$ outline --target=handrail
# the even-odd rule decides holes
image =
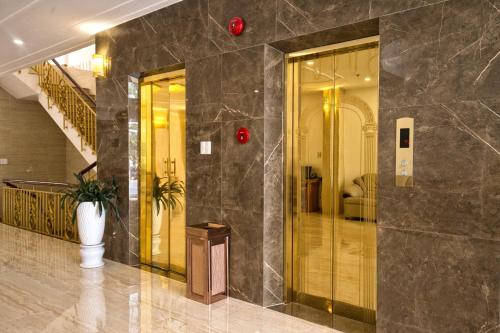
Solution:
[[[43,91],[47,93],[49,106],[51,108],[50,101],[57,105],[59,109],[64,115],[64,119],[69,121],[77,131],[81,138],[81,149],[84,150],[84,142],[88,144],[94,153],[96,152],[96,114],[94,110],[75,89],[65,80],[63,75],[58,72],[54,67],[47,62],[33,66],[32,69],[38,74],[39,80],[39,84]]]
[[[88,166],[83,169],[79,172],[78,171],[78,175],[82,176],[89,172],[91,170],[95,167],[97,166],[97,162],[94,162],[92,163]]]
[[[77,186],[76,184],[58,182],[38,181],[32,180],[9,179],[3,179],[0,181],[10,188],[20,188],[13,183],[22,184],[37,186],[62,187],[67,187],[69,188]],[[78,175],[84,175],[91,170],[97,165],[97,162],[94,162],[79,172],[78,171]]]
[[[56,59],[51,59],[51,60],[67,78],[73,83],[74,87],[90,101],[93,107],[96,107],[96,103],[94,99],[86,92],[83,89],[71,76],[70,74],[66,72]]]
[[[8,180],[4,180],[3,183],[7,186],[11,188],[19,188],[19,187],[13,184],[9,181]]]
[[[18,188],[17,186],[12,183],[23,184],[38,186],[42,186],[63,187],[74,187],[78,185],[73,184],[56,182],[38,181],[29,180],[7,179],[3,179],[2,182],[8,186],[14,188]]]

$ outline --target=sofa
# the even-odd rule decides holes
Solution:
[[[345,219],[358,220],[365,220],[364,211],[364,207],[372,207],[375,217],[377,212],[376,207],[377,174],[364,174],[363,176],[355,178],[352,183],[345,186],[342,194],[343,200],[343,211]],[[370,196],[368,190],[372,183],[373,192]]]

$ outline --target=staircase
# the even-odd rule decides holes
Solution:
[[[10,93],[18,98],[33,96],[43,107],[89,164],[96,162],[96,123],[95,100],[69,76],[57,62],[51,63],[45,62],[17,72],[7,77],[2,78],[2,82],[7,91],[11,92],[14,86],[18,94]]]

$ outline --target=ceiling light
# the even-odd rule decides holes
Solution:
[[[310,66],[314,65],[314,61],[312,60],[310,60],[305,63]]]
[[[17,45],[22,45],[25,43],[20,39],[16,39],[18,38],[14,39],[13,38],[13,43]]]
[[[365,76],[364,81],[368,82],[372,80],[371,79],[370,77],[366,77]]]
[[[78,25],[78,27],[81,31],[90,35],[92,35],[110,28],[111,26],[108,24],[100,22],[88,22]]]

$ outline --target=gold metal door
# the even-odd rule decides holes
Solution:
[[[140,150],[140,231],[140,253],[141,263],[183,276],[185,275],[185,192],[186,157],[185,108],[185,79],[184,70],[146,77],[141,82]]]
[[[339,316],[348,317],[364,323],[374,324],[376,311],[376,166],[378,94],[378,42],[333,49],[322,53],[312,53],[289,58],[287,69],[286,159],[285,200],[286,217],[285,234],[286,296],[292,312],[300,316],[316,312],[316,317],[324,316],[322,323],[334,321]]]

